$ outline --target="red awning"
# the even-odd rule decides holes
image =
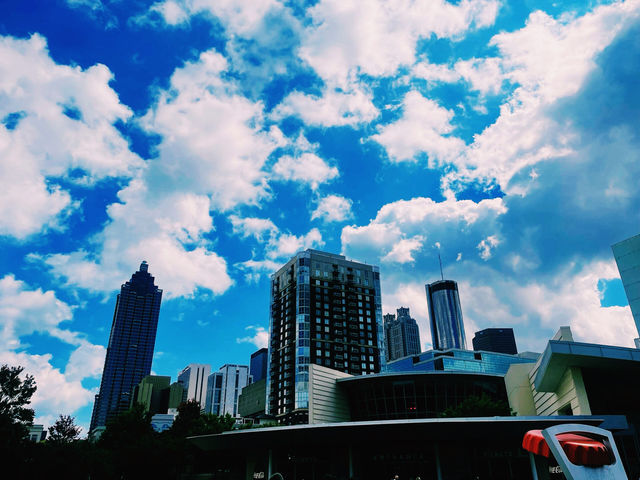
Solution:
[[[557,435],[557,439],[565,452],[568,458],[573,464],[593,467],[614,464],[614,458],[603,442],[590,438],[586,436],[573,433],[563,433]],[[524,449],[535,454],[547,457],[551,456],[550,450],[540,430],[531,430],[525,434],[522,444]]]

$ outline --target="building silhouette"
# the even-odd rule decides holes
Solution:
[[[344,256],[313,250],[307,250],[297,254],[271,277],[270,331],[267,414],[275,416],[281,423],[308,423],[309,364],[317,364],[354,375],[379,373],[385,364],[385,350],[382,320],[379,267],[347,260]]]
[[[117,297],[115,309],[99,393],[96,397],[91,422],[90,430],[106,425],[107,421],[128,409],[130,405],[132,390],[144,377],[150,374],[162,295],[162,291],[154,283],[154,277],[149,274],[147,261],[143,261],[138,272],[134,273],[130,280],[121,286],[121,290]]]
[[[134,387],[131,402],[132,407],[135,403],[140,404],[144,407],[145,411],[152,415],[159,414],[167,414],[169,410],[178,408],[183,399],[183,387],[178,382],[171,384],[171,377],[167,376],[162,376],[148,375],[142,379],[140,383]]]
[[[410,315],[409,308],[401,307],[397,311],[397,315],[389,314],[384,315],[384,326],[386,346],[387,362],[395,360],[407,356],[421,353],[419,330],[417,323]]]
[[[461,349],[466,349],[466,342],[464,326],[458,291],[458,287],[456,281],[446,280],[442,280],[426,285],[426,294],[428,303],[430,324],[433,347],[434,350],[443,350],[452,348]]]
[[[268,360],[268,348],[262,348],[255,352],[251,355],[250,364],[250,374],[253,379],[254,383],[266,378],[267,374]]]
[[[499,353],[512,354],[514,355],[518,353],[514,333],[512,328],[488,328],[477,332],[472,340],[473,350],[478,351],[486,351]]]
[[[193,400],[199,403],[203,410],[205,406],[208,379],[211,369],[210,365],[204,364],[197,364],[193,363],[186,366],[178,375],[178,383],[182,385],[185,392],[183,398],[184,401]]]
[[[249,374],[249,366],[245,365],[226,364],[217,372],[212,373],[208,378],[206,397],[205,412],[220,415],[224,415],[228,414],[235,418],[239,418],[238,407],[238,400],[243,388],[251,383],[251,377]]]

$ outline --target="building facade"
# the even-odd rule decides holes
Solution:
[[[205,412],[223,416],[228,414],[235,418],[240,418],[238,407],[238,399],[244,387],[248,386],[251,382],[251,377],[249,374],[249,367],[245,365],[226,364],[218,371],[210,375],[208,379],[208,386],[206,394],[206,403]]]
[[[190,400],[194,400],[198,402],[203,409],[206,401],[207,384],[211,369],[210,365],[204,364],[194,364],[196,363],[187,365],[179,374],[177,380],[179,384],[181,384],[185,392],[183,399],[185,401]]]
[[[312,250],[307,250],[297,254],[271,277],[270,333],[267,397],[267,414],[273,415],[282,423],[306,423],[308,419],[309,364],[316,364],[355,375],[377,373],[384,368],[386,358],[382,318],[379,267],[347,260],[344,256]]]
[[[612,248],[625,291],[638,333],[640,337],[640,234],[627,239],[613,245]],[[636,345],[640,348],[640,342],[636,341]]]
[[[252,378],[254,383],[255,383],[263,379],[266,379],[268,366],[268,348],[262,348],[252,354],[250,360],[250,374]]]
[[[512,328],[488,328],[483,330],[476,332],[472,342],[474,351],[486,351],[509,354],[518,354],[514,333]]]
[[[134,388],[131,400],[132,404],[137,403],[143,405],[146,411],[152,415],[159,414],[165,414],[171,409],[177,409],[180,404],[183,400],[183,394],[184,390],[181,384],[177,383],[170,384],[171,378],[168,376],[158,376],[150,375],[143,378],[141,382]]]
[[[433,350],[460,349],[466,349],[466,342],[464,325],[457,284],[455,281],[447,280],[440,280],[425,286],[429,312],[430,325],[432,337]]]
[[[127,410],[130,406],[132,389],[145,377],[150,374],[162,295],[162,291],[154,283],[154,277],[149,274],[147,261],[143,261],[139,270],[133,274],[131,280],[122,285],[120,293],[117,297],[116,304],[99,393],[96,397],[91,422],[90,430],[106,425],[108,420]]]
[[[392,314],[384,315],[384,325],[387,361],[392,361],[410,355],[415,355],[421,353],[419,329],[416,320],[411,318],[409,308],[401,307],[397,311],[397,317]]]

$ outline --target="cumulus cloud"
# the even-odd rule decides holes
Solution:
[[[281,3],[276,0],[257,0],[249,2],[239,2],[232,0],[166,0],[152,4],[148,13],[134,20],[138,23],[153,22],[155,15],[159,15],[166,24],[173,26],[177,26],[187,23],[191,17],[198,15],[210,15],[220,21],[230,32],[241,35],[245,35],[256,29],[264,17],[270,9],[281,7]]]
[[[35,289],[11,275],[5,275],[0,281],[0,316],[3,320],[0,332],[0,363],[25,367],[25,372],[34,376],[37,384],[37,390],[32,400],[32,406],[39,417],[46,418],[60,414],[70,414],[91,402],[95,393],[83,387],[82,380],[99,376],[102,370],[106,350],[103,346],[90,344],[80,333],[69,330],[60,324],[73,319],[73,308],[57,298],[54,292]],[[52,354],[34,355],[23,349],[29,346],[21,344],[21,338],[35,333],[51,336],[75,347],[68,361],[64,372],[52,365]]]
[[[253,217],[248,217],[242,218],[236,215],[232,215],[228,217],[232,224],[234,233],[242,235],[243,238],[252,237],[259,241],[263,241],[265,235],[270,237],[278,232],[278,229],[274,223],[269,219]]]
[[[8,235],[22,239],[48,228],[64,228],[65,217],[79,206],[72,198],[70,193],[57,183],[61,177],[68,182],[89,185],[107,177],[131,177],[143,161],[129,150],[127,142],[113,125],[118,121],[125,121],[131,117],[131,110],[120,102],[116,93],[108,84],[114,77],[105,65],[95,65],[87,69],[56,64],[49,56],[45,39],[37,34],[28,39],[0,38],[0,152],[3,161],[0,165],[0,235]]]
[[[73,312],[71,307],[58,299],[53,291],[43,291],[39,289],[32,290],[22,281],[18,280],[12,275],[5,275],[0,281],[0,316],[3,320],[0,327],[0,337],[1,341],[0,348],[5,349],[15,349],[20,347],[19,337],[35,333],[49,333],[62,335],[59,331],[59,324],[72,318]]]
[[[272,115],[273,119],[280,119],[290,116],[296,116],[302,119],[306,124],[326,127],[337,126],[356,126],[363,123],[369,123],[378,117],[379,113],[378,109],[373,105],[371,93],[365,91],[362,86],[351,85],[346,89],[329,87],[324,89],[321,96],[299,92],[294,92],[290,94],[277,106]]]
[[[312,212],[311,219],[320,219],[326,222],[342,222],[354,217],[351,208],[353,203],[350,199],[337,195],[328,195],[319,199],[316,209]]]
[[[329,181],[339,176],[339,170],[334,166],[328,165],[324,160],[314,153],[307,152],[295,157],[287,155],[280,157],[272,169],[274,179],[279,180],[285,180],[306,183],[310,185],[313,190],[317,189],[318,185]]]
[[[343,86],[361,74],[373,76],[389,76],[394,74],[400,66],[414,64],[416,41],[433,35],[442,38],[460,36],[472,26],[480,28],[493,24],[500,2],[488,0],[466,0],[454,5],[444,1],[433,1],[429,0],[388,2],[382,1],[370,1],[364,9],[361,2],[353,0],[321,0],[308,11],[312,23],[303,34],[299,54],[327,83]]]
[[[234,84],[225,80],[222,75],[227,67],[225,58],[211,50],[173,72],[168,90],[160,92],[156,102],[141,120],[144,128],[162,136],[157,158],[147,164],[129,184],[118,193],[120,202],[108,206],[109,221],[101,232],[93,238],[99,253],[79,251],[71,253],[45,256],[44,260],[54,273],[67,279],[68,284],[99,291],[110,291],[128,277],[142,259],[148,260],[152,271],[167,297],[191,296],[201,287],[217,294],[224,292],[232,283],[225,260],[215,252],[207,235],[214,230],[211,211],[225,212],[240,205],[256,205],[269,196],[267,181],[270,175],[265,166],[269,155],[282,144],[284,136],[277,128],[266,129],[263,125],[262,104],[252,102],[237,92]]]
[[[590,74],[597,69],[597,57],[618,35],[635,22],[640,14],[637,2],[626,2],[596,7],[592,12],[579,17],[564,16],[556,19],[541,11],[533,12],[522,29],[512,32],[503,32],[493,37],[490,43],[500,51],[499,66],[492,61],[487,75],[471,75],[471,81],[489,81],[489,85],[497,85],[498,69],[504,73],[504,77],[518,86],[501,108],[498,120],[475,137],[473,144],[454,161],[460,171],[449,175],[450,179],[489,179],[497,181],[503,190],[517,192],[523,185],[513,188],[511,180],[522,170],[543,162],[575,153],[576,137],[571,124],[562,123],[550,113],[551,104],[578,93]],[[473,60],[466,67],[475,65]]]
[[[434,101],[426,98],[416,91],[409,91],[403,101],[403,114],[401,118],[393,123],[380,127],[378,134],[370,138],[385,147],[390,160],[395,162],[415,160],[418,153],[425,153],[429,158],[430,165],[434,166],[440,162],[451,161],[461,152],[465,145],[462,140],[454,136],[446,136],[454,130],[450,122],[454,113],[440,106]]]
[[[244,337],[236,338],[236,343],[250,343],[254,344],[258,348],[266,348],[268,345],[269,335],[267,330],[260,326],[249,326],[244,329],[253,333],[254,334]]]
[[[290,257],[300,251],[310,248],[317,248],[324,245],[320,231],[316,228],[312,228],[307,234],[298,236],[294,234],[287,234],[285,233],[271,239],[266,250],[267,257],[271,259],[282,259]]]

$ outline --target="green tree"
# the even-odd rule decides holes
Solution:
[[[495,400],[485,393],[483,393],[479,396],[473,395],[466,398],[456,406],[447,408],[441,415],[443,417],[479,417],[502,416],[510,416],[512,413],[507,400]]]
[[[33,424],[34,410],[28,407],[37,387],[33,376],[27,374],[24,379],[20,376],[25,369],[20,366],[0,365],[0,449],[3,450],[23,442],[28,433],[28,427]]]
[[[56,443],[66,444],[78,440],[82,429],[75,424],[75,418],[69,415],[60,415],[59,419],[48,429],[48,441]]]

